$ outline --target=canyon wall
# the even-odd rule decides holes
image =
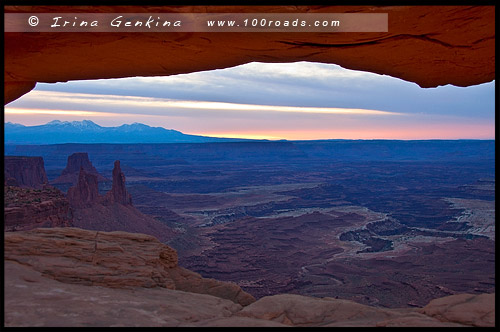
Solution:
[[[42,157],[12,156],[4,156],[4,179],[6,183],[25,188],[41,189],[48,181],[44,166],[44,162]]]
[[[59,190],[49,185],[44,165],[43,157],[10,156],[4,156],[4,231],[11,231],[26,230],[41,227],[64,227],[72,225],[72,212],[69,204],[63,193]]]

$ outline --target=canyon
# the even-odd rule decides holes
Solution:
[[[97,172],[113,180],[113,186],[109,182],[98,182],[96,176],[80,170],[81,181],[67,192],[73,211],[73,226],[98,231],[124,231],[149,234],[176,250],[180,265],[205,277],[236,284],[256,299],[283,294],[334,298],[382,308],[421,308],[434,299],[452,295],[493,293],[495,289],[495,270],[494,141],[319,141],[315,142],[258,142],[179,144],[76,144],[6,147],[6,153],[41,154],[46,165],[49,183],[58,178],[67,156],[86,149]]]

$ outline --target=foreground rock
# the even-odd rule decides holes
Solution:
[[[256,302],[236,285],[202,278],[197,274],[178,266],[176,251],[161,243],[151,236],[121,232],[100,232],[69,228],[53,228],[9,233],[5,233],[5,326],[12,326],[494,326],[494,294],[471,295],[467,294],[451,296],[433,301],[422,309],[386,309],[370,307],[352,301],[327,298],[316,298],[287,294],[265,297]]]
[[[7,261],[5,267],[6,278],[5,283],[5,326],[141,326],[282,326],[420,326],[424,327],[441,326],[470,326],[448,321],[442,321],[407,309],[400,311],[393,309],[377,309],[344,300],[310,298],[298,295],[278,295],[264,298],[245,308],[231,301],[208,295],[160,288],[137,288],[129,289],[82,285],[63,283],[43,277],[41,273],[17,263]]]
[[[136,287],[127,289],[64,283],[42,276],[42,273],[31,268],[8,260],[5,264],[5,326],[44,326],[57,327],[82,326],[86,327],[155,326],[176,326],[188,324],[196,324],[216,319],[226,319],[240,310],[242,306],[231,301],[204,294],[198,294],[156,287],[152,288]],[[274,322],[263,321],[267,325],[282,325]],[[251,324],[255,324],[257,320],[253,319]]]
[[[467,325],[478,326],[482,327],[495,326],[495,298],[494,294],[482,294],[478,295],[466,294],[459,294],[433,300],[426,306],[418,311],[420,312],[443,321],[452,321]]]
[[[313,326],[391,326],[461,326],[453,321],[445,320],[441,321],[410,309],[386,309],[367,306],[352,301],[329,298],[316,298],[290,294],[284,294],[265,297],[241,310],[237,315],[251,318],[264,319],[290,326],[308,327]]]
[[[5,233],[5,260],[18,262],[42,273],[42,275],[62,282],[93,286],[97,285],[115,288],[138,287],[152,288],[156,287],[181,290],[197,293],[205,293],[228,299],[245,306],[255,300],[252,296],[244,292],[235,284],[209,279],[204,279],[198,274],[178,266],[176,251],[150,235],[121,232],[106,232],[92,231],[75,228],[54,228],[50,229],[37,229],[25,232]]]

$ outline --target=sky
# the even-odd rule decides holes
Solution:
[[[300,140],[321,139],[495,139],[495,81],[465,88],[448,85],[435,88],[421,88],[416,84],[385,75],[345,69],[337,65],[307,62],[285,63],[261,63],[253,62],[232,68],[161,77],[138,77],[117,79],[74,81],[63,83],[38,83],[33,91],[4,106],[5,121],[27,125],[40,125],[53,120],[70,121],[91,120],[99,125],[107,127],[138,122],[152,126],[178,130],[187,134],[221,137]]]

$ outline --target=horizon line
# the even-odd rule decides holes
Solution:
[[[124,125],[130,125],[137,124],[146,126],[152,128],[161,128],[165,130],[171,130],[179,132],[186,135],[198,136],[207,138],[235,140],[242,140],[258,142],[301,142],[324,141],[408,141],[458,141],[462,140],[473,141],[495,141],[495,137],[491,138],[385,138],[381,137],[371,138],[303,138],[291,139],[258,135],[246,134],[236,135],[212,134],[188,133],[178,130],[161,126],[155,127],[142,123],[136,121],[132,123],[125,123],[115,126],[102,126],[91,120],[85,119],[70,121],[52,120],[40,125],[26,125],[25,124],[8,121],[3,123],[5,124],[20,125],[27,128],[46,125],[52,122],[71,123],[75,122],[80,123],[85,122],[90,122],[102,128],[118,128]],[[169,143],[161,142],[154,143],[150,142],[138,143],[118,143],[108,142],[98,143],[92,142],[84,143],[66,142],[64,143],[54,143],[49,145],[62,144],[199,144],[200,142],[196,143],[184,142],[173,142]],[[24,143],[23,144],[9,143],[5,143],[5,135],[4,138],[4,145],[48,145],[46,144]],[[209,142],[212,143],[226,143],[224,142]]]

